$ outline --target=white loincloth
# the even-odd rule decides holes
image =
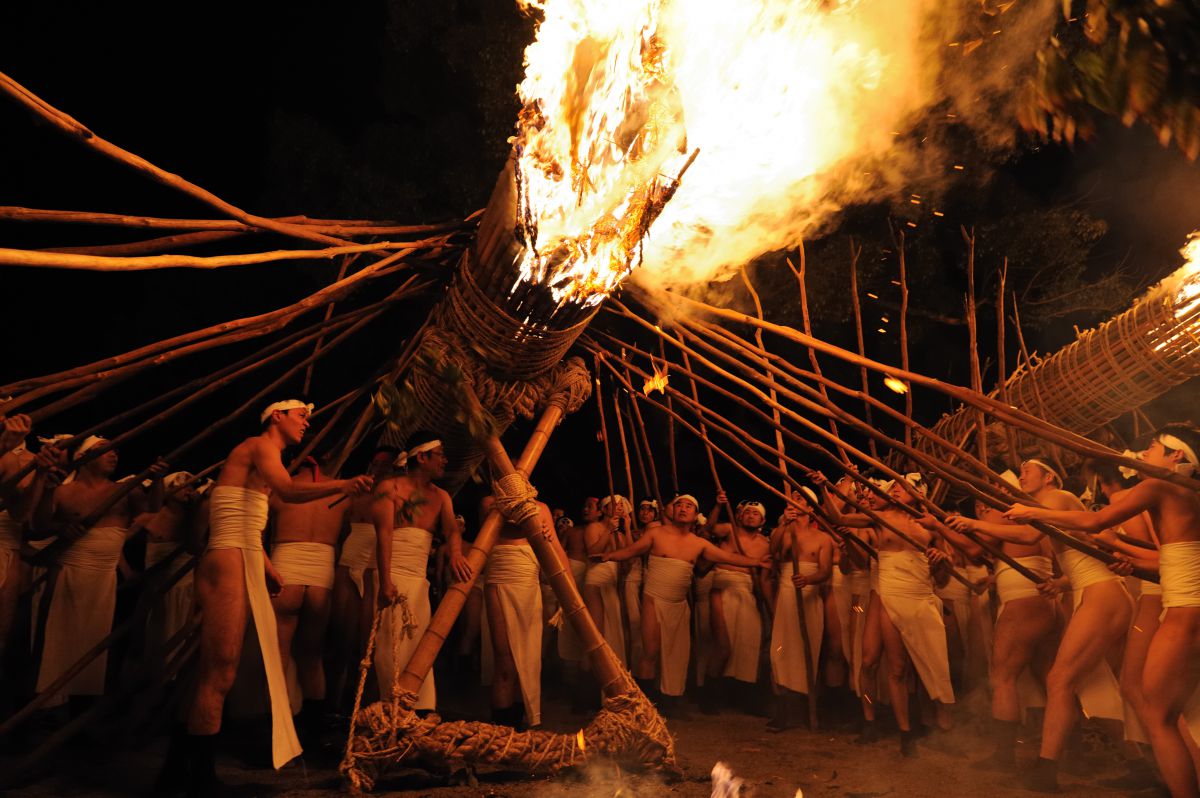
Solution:
[[[1083,715],[1088,718],[1097,717],[1124,721],[1124,703],[1120,693],[1119,685],[1105,656],[1101,656],[1096,665],[1078,681],[1078,696]],[[1117,582],[1124,592],[1123,578],[1109,571],[1103,563],[1071,548],[1062,547],[1055,551],[1061,570],[1070,582],[1073,598],[1073,607],[1076,612],[1086,599],[1086,588],[1105,582]]]
[[[365,571],[376,569],[376,533],[373,523],[350,523],[350,533],[343,543],[338,565],[347,567],[350,577],[357,589],[360,597],[364,597],[364,577]]]
[[[1041,597],[1036,584],[1003,561],[997,561],[995,575],[999,609],[997,615],[997,623],[1002,618],[1007,604],[1013,601]],[[1044,686],[1035,676],[1027,665],[1017,677],[1017,689],[1019,706],[1022,713],[1029,707],[1043,707],[1047,704]],[[1038,555],[1014,558],[1015,561],[1036,574],[1045,578],[1051,578],[1053,574],[1053,564],[1049,557]],[[1040,599],[1048,603],[1048,599]]]
[[[762,623],[753,589],[753,579],[750,574],[716,568],[712,590],[721,592],[721,603],[730,645],[730,655],[723,672],[724,676],[751,683],[757,682],[762,636]]]
[[[335,548],[328,544],[316,542],[283,542],[275,544],[270,558],[284,586],[312,586],[331,589],[334,583],[335,563]]]
[[[642,636],[641,611],[643,575],[643,561],[641,557],[632,559],[629,571],[624,579],[623,594],[624,604],[629,627],[630,645],[629,662],[632,669],[640,662],[643,653]]]
[[[528,724],[533,727],[540,724],[542,629],[542,604],[538,561],[529,545],[494,545],[487,562],[487,591],[495,591],[504,619],[510,650],[514,660]]]
[[[558,629],[557,647],[558,655],[562,660],[570,662],[577,662],[583,658],[582,644],[579,637],[570,621],[564,617]],[[578,589],[582,592],[587,565],[586,561],[570,559],[568,563],[572,577]]]
[[[684,561],[667,557],[652,555],[648,557],[643,589],[644,595],[652,598],[660,632],[659,686],[662,693],[669,696],[681,696],[686,686],[691,637],[691,613],[688,597],[692,581],[693,565]]]
[[[375,660],[381,698],[384,702],[391,700],[396,681],[407,665],[430,621],[431,613],[429,594],[429,583],[426,577],[427,563],[433,537],[429,531],[412,527],[392,530],[393,537],[390,576],[400,595],[400,599],[381,613],[376,645]],[[436,693],[432,669],[420,687],[414,709],[424,710],[436,708]]]
[[[1191,608],[1200,607],[1200,542],[1164,543],[1159,550],[1159,567],[1164,620],[1172,608]],[[1182,713],[1193,740],[1200,741],[1200,689],[1197,689],[1185,705]]]
[[[210,508],[210,535],[207,550],[239,549],[242,553],[245,587],[266,676],[272,716],[272,756],[274,767],[278,769],[302,752],[294,727],[280,651],[275,616],[266,585],[262,535],[267,523],[269,506],[266,494],[236,486],[217,486],[211,491]]]
[[[710,596],[716,571],[710,569],[707,573],[694,579],[695,600],[694,631],[696,667],[695,673],[697,686],[704,686],[707,671],[707,665],[712,645],[712,636],[710,622]]]
[[[795,586],[792,582],[793,563],[781,563],[770,649],[770,661],[775,682],[782,687],[800,693],[808,693],[808,668],[810,663],[815,672],[819,659],[821,642],[824,634],[824,614],[819,587],[810,585],[803,589],[804,612],[810,645],[810,662],[805,661],[803,639],[800,627]],[[818,563],[800,562],[799,566],[801,575],[811,576],[819,570]]]
[[[22,543],[22,533],[21,524],[15,521],[7,511],[0,510],[0,587],[4,586],[13,563],[17,561]]]
[[[193,614],[194,586],[194,572],[189,569],[168,591],[161,599],[161,603],[151,611],[147,620],[148,644],[164,658],[168,657],[184,642],[180,640],[170,652],[162,649],[187,623]],[[148,570],[180,548],[182,544],[177,541],[155,541],[147,539],[144,566]],[[168,567],[170,575],[174,575],[192,559],[186,552],[181,552]]]
[[[879,551],[879,595],[883,609],[899,632],[918,676],[932,699],[942,703],[953,703],[955,699],[949,673],[947,645],[941,600],[934,594],[930,580],[929,565],[923,554],[915,551]]]
[[[845,574],[836,566],[832,570],[830,600],[834,601],[835,610],[838,615],[843,654],[848,663],[850,672],[849,679],[850,687],[858,695],[862,695],[859,683],[859,672],[862,660],[862,643],[865,626],[865,613],[870,591],[868,571],[858,570]]]
[[[585,576],[585,586],[599,591],[602,605],[603,634],[610,647],[623,664],[627,663],[625,653],[624,632],[618,588],[618,562],[589,562]]]
[[[36,690],[42,694],[62,675],[111,632],[116,603],[117,567],[125,540],[126,530],[118,527],[96,527],[89,530],[58,558],[59,569],[54,585],[46,622],[44,641]],[[104,651],[64,686],[57,690],[58,695],[104,695],[108,651]]]

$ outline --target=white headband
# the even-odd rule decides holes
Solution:
[[[1186,463],[1191,468],[1183,469],[1184,463],[1178,464],[1174,470],[1185,475],[1190,475],[1200,463],[1194,451],[1190,446],[1180,439],[1170,434],[1163,433],[1158,435],[1156,439],[1167,449],[1181,451],[1185,457]]]
[[[435,439],[415,446],[411,449],[398,455],[393,462],[393,465],[398,468],[406,468],[410,459],[421,453],[430,451],[442,445],[441,439]]]
[[[62,433],[44,437],[39,436],[37,439],[42,445],[56,445],[75,436],[68,433]]]
[[[193,479],[194,475],[189,472],[181,471],[169,474],[163,478],[164,489],[173,490],[179,486]]]
[[[79,458],[89,451],[108,442],[105,438],[93,435],[87,437],[75,452],[75,457]]]
[[[276,402],[269,405],[260,413],[260,423],[265,423],[271,416],[274,411],[286,412],[293,409],[307,409],[311,414],[315,406],[311,403],[307,403],[293,399]]]
[[[682,494],[675,497],[670,503],[672,507],[682,500],[686,500],[691,501],[698,510],[699,506],[698,502],[695,497],[689,494]]]
[[[805,496],[809,499],[811,504],[815,505],[819,504],[819,500],[815,491],[807,486],[799,486],[799,491],[805,494]]]
[[[705,515],[701,513],[697,513],[696,523],[702,527],[707,524],[707,519]]]
[[[1044,461],[1036,458],[1031,458],[1024,461],[1027,464],[1033,464],[1041,468],[1054,477],[1058,482],[1060,489],[1064,483],[1062,476],[1051,466]]]
[[[921,473],[917,472],[909,472],[904,475],[905,480],[911,488],[922,496],[927,496],[928,488]]]
[[[1118,470],[1122,477],[1126,479],[1133,479],[1139,473],[1137,469],[1124,466],[1118,466]],[[1126,449],[1122,452],[1122,456],[1129,459],[1141,459],[1140,453]]]
[[[1019,478],[1011,469],[1007,469],[999,474],[999,475],[1002,480],[1014,488],[1020,489]]]
[[[765,519],[765,507],[761,502],[755,501],[747,501],[742,504],[740,508],[740,512],[745,512],[746,510],[755,509],[759,511]]]
[[[628,500],[621,495],[614,496],[606,496],[600,500],[599,507],[602,512],[614,502],[623,509],[628,514],[632,512],[632,508]]]
[[[650,506],[657,510],[658,506],[657,501],[653,499],[644,499],[639,502],[639,508],[643,506]]]

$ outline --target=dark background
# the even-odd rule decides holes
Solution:
[[[338,7],[312,2],[210,3],[202,5],[41,3],[0,7],[0,70],[109,140],[257,215],[388,219],[415,224],[462,218],[484,205],[505,157],[518,107],[514,92],[533,25],[510,0],[429,3],[377,0]],[[864,297],[870,290],[884,303],[899,303],[893,230],[910,220],[908,265],[913,296],[910,341],[914,369],[962,384],[968,382],[966,328],[961,323],[966,260],[959,225],[976,229],[982,358],[994,361],[995,270],[1007,255],[1029,348],[1047,353],[1071,341],[1074,326],[1088,326],[1126,307],[1134,293],[1174,269],[1187,232],[1200,226],[1200,196],[1194,167],[1143,130],[1113,124],[1074,150],[1027,140],[999,153],[964,135],[947,138],[969,170],[934,198],[946,216],[935,220],[900,196],[845,211],[835,231],[807,244],[814,327],[819,336],[853,348],[847,269],[850,237],[864,247],[860,269],[869,356],[899,363],[896,314]],[[0,275],[7,325],[0,381],[71,367],[188,330],[286,305],[330,282],[337,270],[332,262],[287,262],[214,271],[175,270],[114,274],[6,268]],[[0,100],[0,205],[212,219],[214,212],[48,130],[8,100]],[[558,431],[534,480],[550,503],[575,507],[583,495],[607,492],[593,403]],[[343,393],[402,346],[428,299],[399,307],[317,367],[313,397],[319,404]],[[39,432],[71,431],[252,351],[254,346],[219,350],[155,371],[56,419]],[[256,387],[234,388],[126,447],[124,468],[134,469],[233,408]],[[43,247],[111,243],[149,236],[99,227],[0,224],[0,247]],[[781,259],[795,251],[765,255],[749,267],[773,320],[800,326],[796,283]],[[708,504],[712,495],[703,449],[680,433],[680,483]],[[178,466],[199,469],[220,458],[255,422],[237,422]],[[295,242],[265,237],[188,252],[212,254],[293,246]],[[1194,393],[1189,387],[1150,410],[1156,421],[1191,412]],[[669,491],[662,417],[647,414],[664,489]],[[917,394],[917,414],[930,423],[952,407],[942,396]],[[734,499],[765,492],[721,467]],[[723,301],[744,311],[752,308],[739,284],[720,288]],[[764,438],[766,429],[718,401],[713,405]],[[825,361],[832,376],[856,384],[857,372]],[[517,425],[508,440],[515,454],[529,425]],[[875,395],[902,406],[873,376]],[[1015,364],[1015,335],[1009,330],[1008,368]],[[602,313],[600,324],[630,334]],[[780,348],[806,366],[805,352]]]

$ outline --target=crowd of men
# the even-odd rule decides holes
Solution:
[[[1109,737],[1122,743],[1130,772],[1112,785],[1131,789],[1163,781],[1175,796],[1197,796],[1196,743],[1200,714],[1188,712],[1200,677],[1200,497],[1189,488],[1098,462],[1071,476],[1048,458],[1034,456],[1004,477],[1035,502],[936,517],[926,511],[927,483],[917,471],[889,479],[849,476],[796,490],[775,520],[759,500],[731,504],[720,491],[706,518],[693,494],[633,503],[621,495],[594,495],[571,514],[539,502],[540,522],[610,648],[667,716],[688,714],[687,695],[702,714],[770,707],[769,729],[787,731],[814,708],[828,718],[856,718],[863,745],[880,741],[884,716],[894,720],[902,756],[917,756],[918,742],[961,755],[952,705],[970,691],[989,691],[996,750],[973,767],[1013,771],[1021,729],[1040,722],[1040,751],[1021,778],[1031,790],[1054,791],[1060,762],[1071,760],[1081,715],[1110,724]],[[446,672],[475,674],[490,687],[492,721],[521,729],[542,724],[543,670],[559,674],[577,713],[598,708],[602,693],[579,636],[562,612],[522,529],[505,523],[481,573],[470,565],[470,529],[439,482],[448,467],[443,444],[431,433],[415,432],[401,449],[379,446],[364,476],[338,479],[320,457],[306,459],[289,473],[282,454],[303,440],[312,405],[288,399],[263,408],[261,432],[232,449],[213,482],[155,463],[131,482],[114,481],[118,454],[103,438],[46,437],[32,454],[29,418],[4,417],[0,445],[0,655],[31,664],[33,690],[45,707],[76,711],[113,686],[106,652],[75,668],[112,631],[119,581],[137,581],[139,572],[170,575],[147,618],[141,657],[163,671],[180,662],[189,630],[199,627],[196,665],[182,681],[185,693],[158,787],[163,793],[220,794],[213,756],[226,713],[255,711],[271,717],[271,761],[277,769],[301,754],[355,698],[387,700],[406,690],[419,713],[440,708],[433,670],[407,684],[404,672],[440,598],[453,583],[475,580],[444,656]],[[1139,457],[1146,463],[1191,476],[1199,464],[1200,429],[1174,423],[1157,432]],[[1050,523],[1115,554],[1109,565],[1043,533],[1034,523]],[[358,665],[373,642],[372,678],[362,696]],[[1089,509],[1067,486],[1087,483]],[[1160,576],[1158,582],[1129,577],[1135,567]],[[488,496],[478,507],[481,520],[494,508]],[[197,556],[194,574],[184,572],[189,552]]]

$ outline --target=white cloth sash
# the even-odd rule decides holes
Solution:
[[[43,648],[36,690],[42,694],[61,676],[111,632],[116,602],[117,566],[125,540],[126,529],[114,527],[91,528],[58,558],[59,569],[54,585],[46,622]],[[58,691],[58,695],[103,695],[108,654],[105,650]]]
[[[364,596],[364,571],[376,569],[376,532],[373,524],[355,522],[350,524],[350,533],[343,543],[338,564],[348,568],[350,577],[357,589],[360,598]]]
[[[316,542],[283,542],[276,544],[271,553],[271,561],[285,586],[313,586],[329,589],[333,587],[335,566],[334,562],[335,552],[334,547],[328,544]]]
[[[693,565],[684,561],[667,557],[652,555],[647,560],[643,592],[653,600],[655,616],[659,624],[660,642],[659,685],[663,695],[681,696],[685,689],[690,650],[691,635],[690,631],[691,613],[688,601],[688,594],[692,583]]]
[[[1200,542],[1179,542],[1163,544],[1160,549],[1160,584],[1162,591],[1162,604],[1164,609],[1176,607],[1200,607]]]
[[[723,672],[724,676],[751,683],[757,682],[762,638],[762,622],[753,590],[753,579],[750,574],[717,568],[713,584],[714,592],[720,591],[720,599],[730,646],[730,655]]]
[[[217,486],[212,490],[210,504],[210,536],[207,550],[238,549],[242,552],[245,587],[259,645],[268,687],[272,719],[272,758],[274,767],[278,769],[303,752],[294,728],[288,696],[287,684],[280,653],[275,615],[267,590],[262,535],[267,523],[269,506],[266,493],[235,486]]]
[[[505,544],[494,546],[487,561],[488,580],[486,590],[495,592],[502,613],[509,646],[515,665],[528,723],[532,727],[540,724],[542,645],[542,599],[539,581],[539,565],[533,550],[527,545]]]
[[[694,582],[695,601],[693,622],[694,653],[696,660],[695,672],[697,685],[702,687],[705,683],[707,672],[707,664],[712,648],[712,635],[710,623],[710,596],[715,576],[715,570],[709,570],[705,575],[695,577]]]
[[[953,703],[955,699],[949,673],[947,644],[942,604],[933,592],[930,580],[929,565],[924,555],[915,551],[890,552],[879,551],[878,592],[884,610],[899,632],[916,671],[931,698],[942,703]]]
[[[598,591],[602,602],[603,634],[610,647],[623,664],[627,663],[626,657],[620,598],[618,587],[618,563],[613,562],[589,562],[585,576],[585,586]]]
[[[824,614],[819,587],[810,585],[803,588],[803,606],[810,645],[810,660],[806,662],[795,587],[792,582],[793,563],[781,563],[770,649],[770,659],[775,682],[786,689],[808,694],[808,668],[817,668],[824,631]],[[799,570],[802,575],[810,576],[819,570],[819,564],[810,562],[799,562]]]
[[[432,534],[427,530],[409,527],[393,530],[392,554],[389,571],[391,580],[402,597],[398,602],[382,611],[377,636],[375,659],[381,699],[391,700],[396,680],[407,664],[429,624],[431,616],[429,593],[429,583],[426,578],[428,558],[432,543]],[[414,709],[434,709],[436,705],[436,691],[432,669],[420,687]]]
[[[1087,587],[1104,581],[1120,581],[1121,577],[1108,570],[1102,562],[1074,549],[1066,547],[1057,547],[1056,556],[1064,575],[1068,578],[1072,591],[1079,595]]]

